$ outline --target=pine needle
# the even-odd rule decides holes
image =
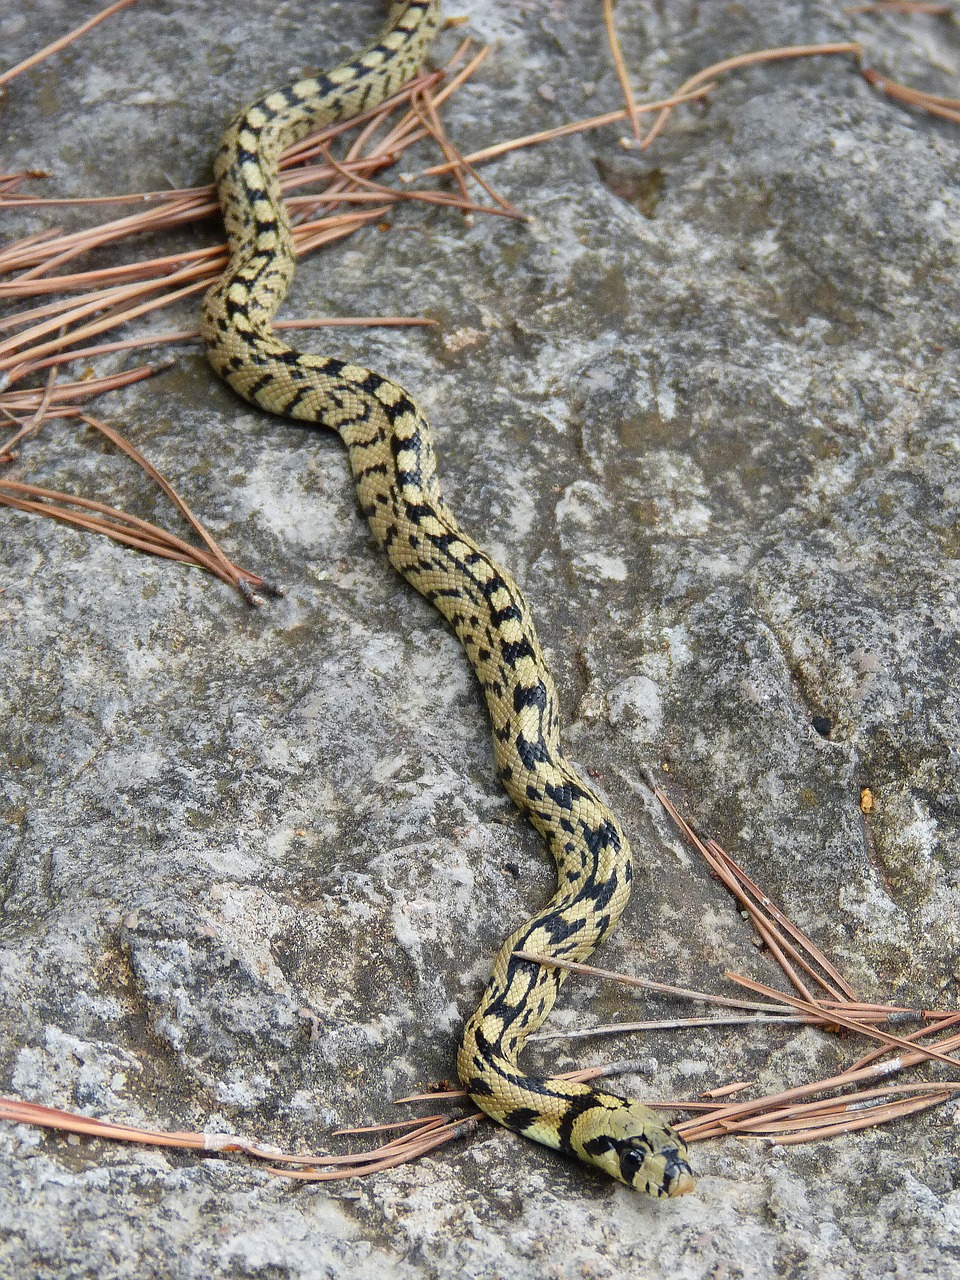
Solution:
[[[15,66],[0,74],[0,88],[17,76],[58,52],[83,35],[101,22],[131,5],[135,0],[117,0],[115,2],[64,36],[54,41]]]

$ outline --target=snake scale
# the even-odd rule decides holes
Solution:
[[[684,1194],[694,1188],[683,1140],[644,1105],[582,1084],[528,1076],[516,1061],[526,1038],[542,1024],[553,1005],[565,972],[514,957],[516,949],[576,961],[586,958],[617,923],[631,891],[630,847],[618,821],[567,761],[559,738],[558,699],[527,604],[515,582],[460,527],[441,494],[430,430],[419,408],[401,386],[348,360],[299,353],[281,342],[271,324],[291,282],[295,266],[290,224],[281,199],[277,162],[283,149],[325,123],[353,116],[390,96],[417,72],[440,22],[439,0],[394,0],[383,33],[364,50],[327,73],[276,89],[244,108],[231,122],[216,158],[215,171],[230,250],[229,266],[203,299],[202,330],[210,362],[237,393],[265,410],[337,431],[347,448],[361,510],[393,565],[452,625],[482,686],[492,723],[496,766],[509,796],[546,840],[558,868],[558,889],[547,905],[513,933],[501,947],[479,1006],[466,1024],[458,1056],[458,1072],[471,1098],[499,1124],[600,1168],[616,1179],[657,1198]]]

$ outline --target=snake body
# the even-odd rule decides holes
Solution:
[[[527,604],[515,582],[460,527],[441,494],[430,430],[414,400],[398,384],[347,360],[298,353],[279,340],[270,323],[290,285],[295,265],[290,224],[281,199],[278,171],[280,151],[322,124],[357,114],[385,99],[417,72],[439,23],[439,0],[398,0],[389,7],[387,28],[365,50],[327,73],[274,90],[243,109],[227,129],[214,166],[230,249],[229,265],[203,301],[202,329],[211,365],[242,397],[269,411],[335,430],[347,446],[361,510],[393,565],[452,625],[482,686],[492,723],[496,764],[507,793],[545,839],[558,867],[558,889],[547,905],[512,934],[502,946],[480,1004],[466,1024],[458,1056],[458,1072],[471,1098],[498,1123],[600,1168],[616,1179],[658,1198],[683,1194],[694,1187],[683,1140],[651,1110],[639,1103],[582,1084],[528,1076],[516,1062],[525,1040],[548,1017],[563,979],[563,970],[516,958],[517,949],[575,961],[586,958],[615,925],[631,892],[631,854],[619,822],[566,760],[559,736],[558,699]]]

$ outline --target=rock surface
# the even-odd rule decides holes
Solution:
[[[530,226],[416,208],[302,265],[287,314],[429,314],[438,331],[349,331],[334,343],[411,388],[434,422],[447,494],[462,523],[525,584],[562,692],[572,755],[591,770],[632,834],[641,869],[634,903],[599,962],[730,995],[725,967],[778,979],[722,890],[673,835],[642,780],[644,765],[659,770],[681,808],[718,838],[826,949],[864,997],[951,1008],[957,1001],[958,657],[958,158],[956,129],[877,96],[843,59],[758,67],[724,82],[705,110],[681,113],[649,154],[622,151],[618,126],[509,156],[484,171],[503,194],[537,216]],[[549,893],[553,874],[539,845],[496,785],[480,697],[454,638],[378,555],[357,512],[340,444],[239,406],[192,348],[164,375],[98,405],[177,486],[239,562],[284,581],[288,596],[254,613],[213,579],[14,512],[2,513],[2,857],[0,861],[0,1092],[139,1125],[232,1130],[289,1147],[322,1147],[330,1127],[392,1118],[390,1098],[453,1072],[455,1040],[503,933]],[[780,1149],[731,1141],[695,1147],[698,1195],[655,1205],[500,1131],[362,1183],[295,1187],[238,1159],[117,1146],[0,1124],[0,1275],[115,1278],[526,1277],[960,1276],[957,1110],[951,1108],[822,1144]],[[195,5],[167,1],[128,10],[11,85],[2,109],[7,169],[46,167],[53,194],[99,194],[203,183],[224,120],[257,91],[355,50],[378,26],[378,3]],[[944,19],[847,13],[841,4],[620,0],[616,18],[638,91],[658,97],[713,60],[761,47],[860,37],[887,75],[954,93],[960,41]],[[447,124],[464,151],[619,105],[597,3],[472,0],[465,31],[500,45],[480,76],[448,108]],[[651,1059],[652,1077],[622,1084],[650,1096],[688,1096],[737,1078],[779,1089],[830,1072],[862,1049],[820,1034],[731,1030],[532,1048],[529,1059],[559,1067],[630,1054]],[[56,423],[29,445],[15,474],[170,520],[146,481],[70,423]],[[4,59],[15,62],[91,14],[79,0],[41,0],[0,20]],[[553,1027],[638,1017],[636,1000],[584,981],[567,985]],[[47,210],[21,218],[20,235],[53,223]],[[651,1000],[639,1016],[686,1012]],[[202,239],[184,231],[155,250]]]

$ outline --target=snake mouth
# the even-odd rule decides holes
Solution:
[[[691,1193],[695,1188],[695,1182],[692,1171],[686,1162],[675,1149],[660,1153],[666,1158],[666,1165],[660,1191],[661,1196],[665,1197],[674,1198]]]

